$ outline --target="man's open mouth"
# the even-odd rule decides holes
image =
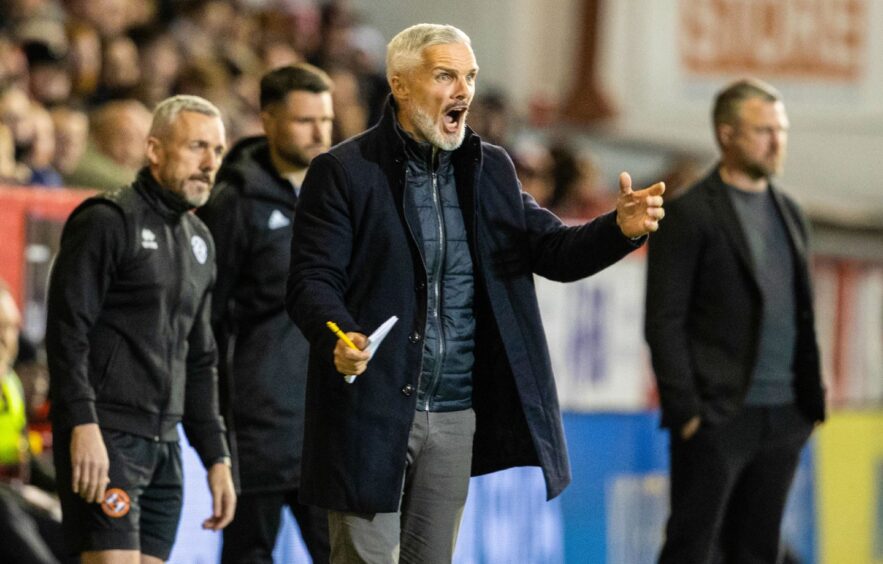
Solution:
[[[463,105],[457,105],[447,110],[444,115],[443,124],[444,130],[448,133],[456,133],[460,128],[467,112],[469,106]]]

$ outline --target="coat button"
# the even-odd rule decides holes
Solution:
[[[409,337],[409,341],[412,343],[417,343],[420,341],[421,337],[420,333],[418,331],[414,331]]]
[[[401,393],[407,397],[409,397],[413,394],[414,389],[413,385],[409,384],[407,384],[401,388]]]
[[[422,290],[426,288],[426,283],[423,281],[419,281],[416,286],[417,291],[418,290]]]

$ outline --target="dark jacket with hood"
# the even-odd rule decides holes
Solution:
[[[162,441],[177,441],[177,424],[182,421],[189,440],[207,466],[229,454],[218,409],[216,366],[217,355],[209,318],[211,290],[215,275],[214,248],[209,231],[181,197],[159,186],[147,168],[140,171],[133,185],[87,199],[71,215],[63,230],[60,250],[53,265],[49,289],[46,343],[49,363],[53,427],[60,432],[85,422]]]
[[[423,247],[418,218],[403,205],[407,161],[404,143],[395,130],[394,106],[391,102],[378,125],[313,159],[302,191],[294,230],[287,308],[311,344],[307,389],[305,431],[300,497],[303,502],[339,511],[392,512],[399,508],[409,430],[414,419],[423,351],[423,333],[427,317],[427,275],[421,255]],[[548,351],[534,288],[533,273],[557,280],[575,280],[604,269],[637,246],[621,234],[612,212],[580,227],[567,227],[522,192],[509,156],[500,148],[483,142],[469,130],[462,145],[451,154],[459,204],[464,217],[474,273],[475,358],[473,368],[472,403],[476,419],[472,474],[478,475],[515,466],[537,465],[542,468],[549,498],[558,495],[570,481],[570,471]],[[330,319],[344,330],[369,334],[392,314],[400,318],[363,373],[351,385],[334,369],[333,352],[337,339],[324,325]]]
[[[212,306],[212,323],[222,356],[220,371],[222,411],[230,428],[231,448],[234,452],[234,469],[242,491],[251,492],[292,489],[298,486],[303,429],[303,410],[308,348],[307,342],[288,316],[284,307],[285,288],[288,271],[292,225],[297,197],[291,184],[277,174],[272,164],[267,139],[261,136],[242,140],[233,147],[225,159],[210,199],[198,212],[213,234],[217,249],[218,271]]]

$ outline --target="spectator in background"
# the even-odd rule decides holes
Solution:
[[[50,113],[37,102],[32,102],[31,107],[31,113],[34,124],[34,140],[23,162],[31,169],[31,176],[27,183],[37,186],[52,187],[60,187],[62,183],[62,178],[59,172],[53,166],[56,150],[56,140],[54,126]]]
[[[147,138],[151,120],[151,113],[141,102],[129,99],[110,102],[93,112],[90,122],[90,130],[95,144],[102,153],[109,156],[114,162],[133,171],[140,169],[144,163],[144,148]]]
[[[491,90],[476,97],[473,107],[470,111],[470,126],[488,142],[501,146],[506,147],[509,141],[509,125],[513,118],[510,114],[509,106],[504,95],[498,91]]]
[[[15,145],[13,136],[11,130],[4,124],[0,122],[0,184],[9,184],[13,185],[22,183],[29,177],[30,171],[25,167],[16,162],[15,157]]]
[[[79,102],[83,102],[93,99],[99,85],[101,75],[102,53],[100,36],[93,26],[83,21],[70,21],[67,25],[67,30],[70,46],[70,66],[72,82],[72,97]]]
[[[0,562],[39,564],[50,564],[59,562],[43,535],[52,537],[50,529],[54,526],[57,540],[58,524],[47,514],[27,499],[35,497],[37,490],[28,485],[30,474],[30,455],[27,437],[27,402],[21,382],[13,369],[13,364],[16,359],[21,317],[19,310],[5,282],[0,279],[0,540]]]
[[[42,40],[32,40],[24,44],[23,48],[29,64],[29,88],[31,96],[45,106],[51,106],[67,102],[72,92],[72,81],[69,67],[68,48],[63,29],[59,23],[49,29],[57,28],[61,38],[56,42]]]
[[[28,89],[28,67],[27,60],[19,44],[0,31],[0,92],[7,87],[12,86],[16,86],[24,90]]]
[[[348,36],[351,48],[350,58],[351,66],[359,81],[359,89],[362,100],[367,112],[366,125],[371,126],[377,123],[382,116],[385,103],[390,91],[384,72],[386,40],[378,30],[365,24],[358,24],[353,27]]]
[[[83,157],[75,170],[69,174],[68,180],[71,185],[104,189],[117,188],[132,181],[144,160],[144,149],[150,122],[150,113],[144,105],[135,100],[117,100],[106,103],[91,113],[89,126],[90,139]]]
[[[335,86],[332,93],[333,102],[335,110],[335,118],[333,126],[333,142],[337,143],[364,131],[368,124],[368,114],[360,92],[358,77],[345,67],[335,67],[328,72]]]
[[[133,16],[139,12],[132,9],[133,3],[143,1],[141,0],[66,0],[66,7],[73,19],[84,22],[95,29],[103,40],[114,38],[124,34],[127,29],[133,25]],[[142,0],[146,3],[150,0]]]
[[[136,95],[138,99],[148,107],[153,107],[160,101],[171,95],[183,64],[182,58],[174,38],[167,31],[154,27],[137,29],[131,34],[138,48],[141,76]]]
[[[531,195],[542,207],[547,207],[554,191],[553,172],[554,162],[548,149],[544,144],[531,142],[522,142],[513,150],[513,160],[518,178],[521,183],[522,190]]]
[[[826,417],[809,268],[808,223],[796,203],[771,181],[781,171],[786,153],[789,122],[781,96],[773,86],[757,80],[740,80],[718,92],[711,115],[721,160],[707,176],[669,204],[665,226],[652,239],[649,246],[645,328],[661,400],[662,425],[669,429],[671,460],[671,509],[659,562],[677,564],[721,562],[778,563],[781,517],[801,452],[815,425]]]
[[[92,104],[98,104],[110,100],[119,100],[133,98],[137,89],[142,76],[138,49],[133,40],[126,36],[120,36],[106,39],[102,51],[101,77],[98,89],[93,96]]]
[[[333,112],[330,78],[312,65],[301,64],[272,70],[261,79],[261,114],[265,135],[244,139],[232,148],[223,165],[210,201],[197,212],[212,232],[217,247],[218,278],[213,297],[213,327],[223,357],[232,360],[222,368],[221,386],[225,417],[232,430],[231,445],[242,488],[235,519],[224,532],[222,563],[270,563],[280,523],[280,510],[287,506],[297,521],[313,562],[328,562],[329,548],[326,511],[298,502],[308,350],[308,343],[283,309],[297,195],[312,158],[330,148]]]
[[[600,172],[589,154],[578,155],[570,146],[558,142],[551,147],[553,192],[548,202],[548,209],[562,218],[581,221],[599,215],[609,208],[613,200],[607,193],[600,181]]]
[[[58,106],[49,111],[54,126],[55,136],[55,152],[52,165],[61,175],[65,185],[71,185],[70,177],[78,167],[87,149],[89,133],[88,117],[83,111],[64,106]]]
[[[15,161],[22,164],[34,141],[35,126],[31,110],[31,101],[26,91],[14,85],[4,87],[0,84],[0,123],[4,124],[12,134],[14,147],[14,153]]]
[[[5,478],[26,476],[27,459],[26,418],[26,407],[21,383],[13,370],[13,365],[17,357],[21,315],[13,297],[5,281],[0,280],[0,470],[0,476]]]
[[[260,49],[260,57],[264,68],[273,69],[295,64],[302,61],[303,57],[291,46],[286,42],[277,40],[273,41],[264,42]]]
[[[48,492],[56,493],[57,489],[51,461],[51,451],[52,443],[48,396],[49,386],[48,366],[39,357],[38,347],[21,333],[19,339],[18,356],[14,364],[14,370],[20,379],[25,400],[28,429],[28,441],[30,446],[31,462],[30,480],[32,484]]]

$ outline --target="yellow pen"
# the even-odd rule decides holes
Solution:
[[[343,333],[337,325],[332,321],[327,321],[326,324],[329,329],[341,340],[352,349],[356,350],[360,350],[347,335]],[[344,380],[349,384],[355,383],[356,375],[345,375]]]
[[[332,321],[327,321],[326,324],[329,329],[341,340],[347,345],[351,348],[355,350],[360,350],[352,341],[347,335],[343,333],[339,327]]]

